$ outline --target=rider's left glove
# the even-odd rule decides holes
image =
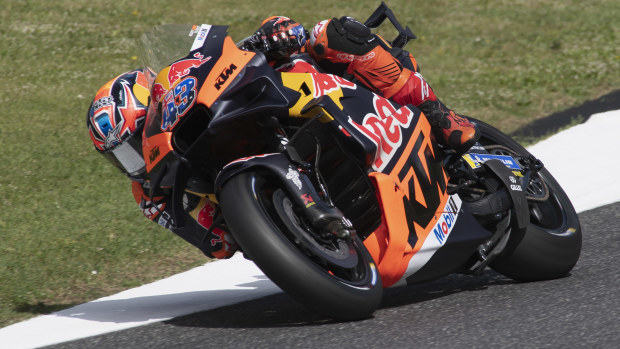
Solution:
[[[300,49],[305,45],[308,34],[302,25],[287,17],[279,16],[275,16],[265,19],[260,27],[253,36],[255,43],[253,49],[257,49],[263,52],[269,60],[278,60],[289,56]]]

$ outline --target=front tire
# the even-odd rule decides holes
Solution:
[[[530,212],[530,222],[524,232],[511,236],[506,249],[490,264],[491,268],[506,276],[519,281],[534,281],[551,279],[566,276],[575,265],[580,255],[582,240],[582,232],[577,214],[569,198],[559,184],[544,167],[538,174],[533,176],[527,188],[528,194],[533,197],[540,194],[541,200],[527,200]],[[481,121],[473,120],[478,126],[482,134],[480,142],[483,146],[500,145],[510,149],[514,154],[498,148],[490,153],[509,155],[517,154],[526,157],[531,154],[518,143],[505,134],[493,127]],[[548,194],[548,198],[544,201],[544,194]]]
[[[339,320],[357,320],[369,317],[378,307],[382,299],[382,284],[375,263],[359,238],[347,241],[342,240],[330,245],[316,238],[303,223],[303,218],[295,217],[295,207],[276,181],[256,172],[240,173],[231,179],[224,185],[220,194],[220,202],[226,223],[235,238],[243,250],[270,279],[288,294],[310,309]]]

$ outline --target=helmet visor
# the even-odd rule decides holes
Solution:
[[[103,152],[104,157],[117,167],[130,176],[136,176],[143,173],[145,170],[145,162],[141,154],[141,141],[134,136],[132,136],[117,146],[107,151]]]

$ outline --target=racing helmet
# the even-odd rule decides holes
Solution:
[[[90,136],[96,150],[115,166],[128,176],[139,178],[145,171],[145,163],[142,153],[142,132],[144,124],[148,99],[148,90],[146,77],[141,70],[134,70],[122,74],[109,81],[98,90],[93,101],[90,106],[86,118],[86,122]]]

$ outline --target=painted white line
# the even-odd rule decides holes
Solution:
[[[165,320],[179,316],[220,307],[281,292],[279,288],[269,280],[264,275],[252,262],[245,259],[239,253],[228,260],[216,261],[150,284],[145,285],[48,315],[41,316],[0,329],[0,348],[34,348],[125,329]]]
[[[238,254],[228,260],[212,262],[172,277],[48,315],[41,316],[0,329],[0,348],[34,348],[125,329],[257,298],[280,292],[279,288],[269,281],[255,265]],[[620,138],[613,133],[620,129],[620,110],[592,116],[586,123],[571,128],[528,148],[535,156],[539,157],[566,191],[578,212],[590,209],[620,200],[620,182],[611,176],[620,172],[620,162],[616,161],[615,151],[620,148]]]
[[[620,181],[614,176],[620,172],[620,164],[618,153],[620,149],[620,111],[612,111],[593,115],[587,122],[570,128],[555,135],[528,148],[531,153],[542,160],[546,167],[563,188],[571,200],[577,212],[581,212],[615,202],[620,201]]]

